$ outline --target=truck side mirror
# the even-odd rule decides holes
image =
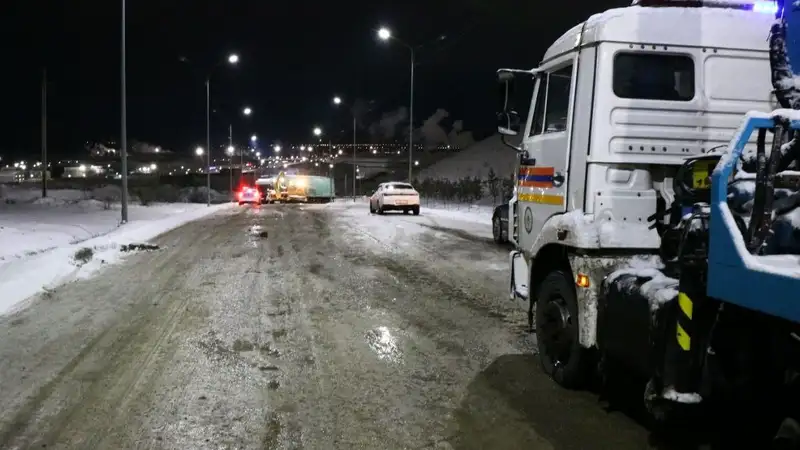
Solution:
[[[499,106],[497,114],[497,127],[499,133],[506,136],[514,136],[519,133],[521,121],[519,115],[515,109],[513,104],[514,96],[514,74],[510,72],[500,71],[498,74],[498,94]]]
[[[501,134],[507,136],[517,136],[521,122],[517,111],[509,111],[507,112],[498,113],[497,121],[498,131]]]

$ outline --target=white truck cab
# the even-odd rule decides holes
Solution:
[[[538,67],[529,70],[499,69],[503,107],[498,116],[500,134],[521,136],[521,145],[513,146],[520,156],[517,186],[509,206],[508,237],[517,249],[510,254],[510,298],[527,307],[532,326],[535,307],[542,308],[539,288],[548,277],[565,277],[577,304],[560,312],[576,331],[575,341],[584,349],[595,346],[597,334],[597,299],[604,278],[612,271],[635,260],[656,258],[660,242],[658,228],[673,198],[672,179],[686,157],[706,154],[728,144],[748,110],[772,111],[776,106],[772,90],[767,38],[774,15],[753,6],[721,5],[716,1],[714,7],[676,7],[680,2],[659,1],[608,10],[572,27],[550,46]],[[528,117],[520,117],[513,103],[515,84],[526,79],[534,82]]]

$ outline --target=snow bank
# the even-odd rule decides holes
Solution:
[[[423,204],[420,212],[428,217],[457,220],[457,221],[483,224],[490,227],[493,213],[495,207],[480,205],[448,205],[432,203],[428,205]]]
[[[490,169],[492,169],[498,178],[506,178],[514,173],[518,157],[515,151],[503,144],[499,135],[495,135],[476,143],[445,159],[421,171],[418,177],[420,180],[427,179],[445,179],[453,181],[459,180],[465,177],[477,177],[485,180]]]
[[[76,244],[86,240],[107,234],[119,226],[120,218],[119,205],[107,205],[96,200],[74,200],[65,195],[37,199],[27,204],[0,204],[0,264],[66,245]],[[155,204],[147,207],[136,205],[129,205],[129,219],[132,223],[156,220],[200,209],[206,209],[204,204]]]
[[[196,204],[178,204],[156,205],[148,207],[131,206],[129,212],[129,223],[118,226],[119,210],[104,210],[96,205],[80,203],[68,206],[22,205],[4,205],[0,210],[0,250],[5,255],[0,265],[0,315],[9,312],[19,303],[43,290],[51,289],[68,281],[89,276],[105,265],[116,261],[122,257],[120,247],[128,244],[145,242],[163,233],[231,206],[226,204],[209,207]],[[86,262],[75,261],[76,252],[84,248],[92,249],[92,258]]]

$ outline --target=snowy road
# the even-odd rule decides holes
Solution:
[[[25,310],[0,319],[0,448],[70,448],[77,449],[332,448],[542,449],[647,448],[647,432],[624,415],[606,413],[592,394],[564,392],[539,372],[530,335],[524,332],[524,314],[504,299],[506,251],[493,246],[485,232],[455,230],[453,220],[435,214],[370,216],[365,207],[329,206],[274,206],[220,213],[177,229],[157,239],[163,250],[135,255],[91,279],[71,283],[37,299]]]

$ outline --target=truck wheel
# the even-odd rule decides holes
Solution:
[[[776,450],[792,450],[800,448],[800,424],[792,418],[786,418],[781,424],[773,440],[771,449]]]
[[[414,215],[418,216],[420,213],[420,208],[421,207],[417,206],[412,209],[413,216]]]
[[[579,339],[578,309],[576,296],[571,277],[563,271],[554,271],[546,276],[538,289],[535,320],[537,341],[542,368],[552,379],[565,388],[573,389],[581,386],[586,377],[586,351],[580,346]]]
[[[504,244],[508,241],[504,237],[502,231],[502,222],[498,216],[495,216],[492,221],[492,227],[493,237],[494,241],[498,244]]]

